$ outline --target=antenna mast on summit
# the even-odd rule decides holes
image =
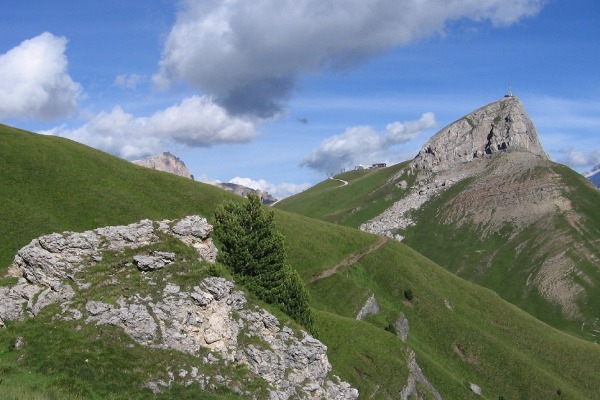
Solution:
[[[512,90],[512,84],[509,84],[509,94],[508,92],[509,97],[513,97]]]

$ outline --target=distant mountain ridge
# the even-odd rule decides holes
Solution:
[[[213,185],[243,197],[247,197],[248,193],[254,193],[258,195],[262,203],[266,205],[270,205],[278,201],[277,199],[268,193],[260,190],[254,189],[241,185],[233,183],[214,182]]]
[[[598,187],[600,188],[600,164],[598,164],[590,171],[584,175],[587,178]]]
[[[135,164],[149,168],[170,173],[187,178],[194,179],[194,178],[185,164],[181,159],[169,152],[163,152],[163,153],[138,160],[132,161]],[[210,182],[212,185],[231,192],[242,197],[247,197],[248,193],[253,193],[257,194],[265,205],[269,205],[277,202],[277,199],[268,193],[263,191],[254,189],[241,185],[232,183]]]
[[[385,230],[406,238],[404,242],[460,276],[489,287],[547,322],[565,319],[584,323],[580,333],[589,339],[595,339],[600,326],[597,312],[588,305],[600,298],[600,269],[596,261],[600,256],[598,216],[593,210],[582,211],[595,202],[587,186],[572,180],[579,175],[564,166],[551,162],[541,145],[534,125],[517,96],[508,96],[484,106],[444,128],[426,143],[411,165],[417,176],[418,198],[423,204],[402,214],[411,220],[394,232],[396,215],[388,210],[376,219]],[[390,210],[406,206],[406,201],[400,200]]]
[[[535,207],[524,215],[517,211],[524,209],[524,203],[519,201],[519,197],[532,198],[545,203],[558,196],[556,186],[544,192],[528,186],[499,189],[508,186],[506,175],[534,169],[550,159],[541,145],[535,128],[519,99],[512,94],[478,109],[443,128],[426,142],[410,165],[418,177],[413,193],[397,202],[382,214],[361,225],[361,229],[374,233],[387,235],[402,240],[403,235],[398,232],[418,223],[411,215],[435,196],[439,195],[454,185],[470,177],[483,182],[473,193],[476,197],[470,199],[460,207],[462,211],[478,213],[479,223],[492,224],[493,230],[505,223],[508,213],[515,220],[528,218],[545,208]],[[489,210],[507,207],[506,213],[489,214]],[[498,170],[492,167],[493,163],[502,164]],[[521,202],[519,209],[513,207]],[[540,187],[549,186],[540,182]]]

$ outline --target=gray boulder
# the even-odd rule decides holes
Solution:
[[[212,241],[210,235],[213,229],[213,228],[204,217],[196,216],[189,216],[183,218],[170,229],[170,233],[177,237],[185,243],[195,248],[203,259],[210,262],[216,262],[217,250]]]
[[[168,252],[162,252],[156,251],[149,255],[138,255],[134,256],[134,262],[140,271],[152,271],[164,268],[167,265],[175,261],[176,254]]]

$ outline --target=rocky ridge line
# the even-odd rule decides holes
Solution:
[[[197,366],[172,366],[166,373],[169,379],[151,378],[144,385],[157,393],[175,383],[186,385],[197,383],[203,389],[214,389],[216,384],[227,386],[245,397],[258,398],[228,376],[208,376],[201,372],[206,364],[225,366],[229,363],[246,365],[255,378],[267,381],[270,399],[308,398],[355,399],[359,393],[335,376],[330,376],[331,366],[326,355],[327,347],[304,331],[296,332],[280,323],[275,316],[256,306],[249,306],[244,293],[235,289],[234,283],[219,277],[208,277],[191,288],[184,288],[168,280],[155,278],[156,271],[170,267],[175,253],[157,252],[133,255],[129,274],[142,274],[148,289],[164,287],[155,292],[119,296],[114,304],[91,300],[79,304],[93,284],[85,278],[101,260],[103,250],[121,251],[141,248],[161,240],[161,235],[171,235],[196,249],[199,259],[211,263],[215,261],[217,252],[210,237],[212,226],[200,216],[190,216],[178,221],[142,221],[126,226],[107,227],[80,233],[69,232],[46,235],[34,240],[18,252],[8,273],[19,278],[14,286],[0,288],[0,328],[8,320],[21,320],[26,314],[32,317],[49,305],[59,303],[61,310],[54,318],[91,324],[117,326],[141,345],[198,355],[201,348],[208,350],[208,355],[198,356]]]

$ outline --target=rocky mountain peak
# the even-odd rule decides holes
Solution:
[[[138,160],[133,161],[135,164],[149,168],[171,173],[180,176],[193,179],[193,176],[191,175],[189,170],[183,161],[169,152],[163,152],[163,153]]]
[[[498,153],[512,151],[528,152],[546,159],[549,158],[541,145],[534,125],[517,96],[507,95],[499,100],[491,103],[463,117],[442,129],[427,141],[412,163],[413,168],[435,171],[444,171],[460,165]]]

